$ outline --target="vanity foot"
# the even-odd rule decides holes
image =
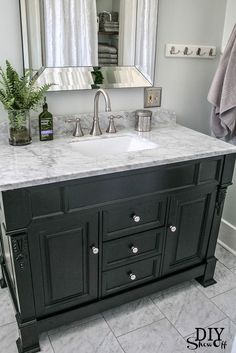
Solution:
[[[7,287],[7,284],[5,279],[4,276],[1,280],[0,278],[0,287],[3,289]]]
[[[214,257],[213,257],[209,259],[208,258],[207,262],[204,275],[201,277],[195,279],[204,287],[208,287],[217,283],[214,279],[214,276],[217,259]]]
[[[2,278],[0,280],[0,287],[3,289],[7,287],[7,283],[5,277],[3,267],[4,265],[3,258],[1,255],[0,262],[1,266]]]
[[[217,283],[217,281],[215,281],[213,277],[212,279],[206,281],[202,280],[202,276],[201,278],[198,278],[197,280],[204,288],[208,287]]]
[[[30,347],[25,347],[23,346],[21,338],[17,338],[19,339],[16,342],[17,348],[19,353],[34,353],[39,352],[41,351],[39,343],[34,346]]]
[[[21,318],[19,314],[17,314],[16,317],[18,325],[19,334],[19,338],[17,339],[16,343],[18,350],[19,353],[33,353],[40,352],[39,337],[37,327],[37,321],[35,320],[23,323],[21,322]]]

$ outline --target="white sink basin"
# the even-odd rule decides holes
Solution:
[[[122,135],[124,136],[119,136],[100,138],[82,141],[71,142],[72,148],[76,148],[77,152],[89,157],[99,157],[116,154],[117,155],[124,153],[145,150],[150,149],[154,149],[158,147],[158,145],[152,142],[145,138],[140,137],[135,135]]]

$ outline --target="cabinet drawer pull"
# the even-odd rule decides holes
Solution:
[[[177,229],[176,226],[171,226],[169,227],[171,231],[172,232],[174,232],[172,233],[176,232]]]
[[[133,254],[137,254],[139,250],[137,247],[133,246],[130,247],[132,248],[130,248]]]
[[[134,222],[139,223],[141,221],[141,217],[137,215],[133,215],[132,217]]]
[[[129,277],[132,281],[136,280],[136,275],[132,273],[131,274],[130,272]]]
[[[93,246],[91,248],[94,255],[97,255],[99,253],[99,249],[97,247]]]

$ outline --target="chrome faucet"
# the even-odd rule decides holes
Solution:
[[[105,100],[105,107],[106,112],[110,112],[111,110],[110,98],[109,98],[108,94],[105,90],[101,89],[100,89],[96,92],[94,100],[94,112],[93,123],[92,128],[90,132],[90,135],[97,136],[101,135],[102,133],[99,123],[99,117],[98,113],[99,109],[99,98],[101,94],[102,94]]]

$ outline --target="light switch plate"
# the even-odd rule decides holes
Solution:
[[[162,88],[160,87],[152,87],[150,88],[145,88],[144,91],[144,108],[148,108],[159,107],[161,106]]]

